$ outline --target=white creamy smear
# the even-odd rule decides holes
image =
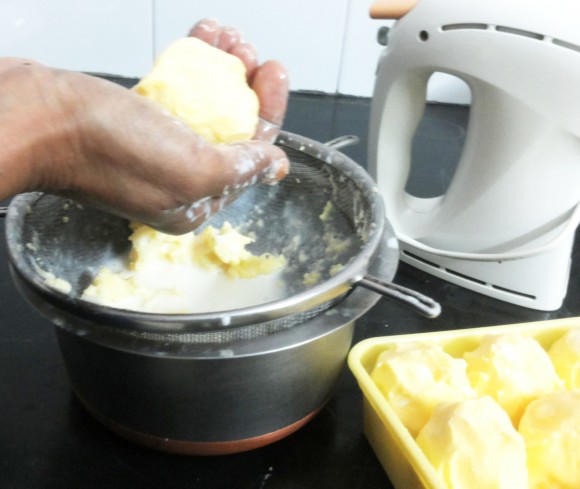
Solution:
[[[208,270],[192,265],[180,265],[158,262],[149,264],[146,269],[136,272],[125,269],[117,276],[123,279],[138,283],[139,287],[132,293],[117,293],[111,288],[111,295],[94,297],[90,293],[90,289],[84,294],[83,298],[113,307],[146,312],[169,313],[199,313],[225,311],[262,304],[282,298],[284,291],[284,286],[280,271],[248,279],[231,279],[218,270]]]
[[[192,235],[180,237],[162,235],[143,226],[132,236],[133,252],[126,261],[115,260],[105,264],[91,285],[84,292],[81,298],[112,307],[145,312],[166,313],[205,313],[231,310],[258,305],[277,300],[284,295],[285,289],[282,273],[285,259],[268,255],[255,256],[245,250],[245,245],[252,240],[238,233],[226,224],[221,230],[196,237]]]

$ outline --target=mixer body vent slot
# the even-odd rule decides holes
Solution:
[[[580,53],[580,46],[563,40],[550,37],[543,34],[527,30],[497,25],[481,23],[457,23],[453,24],[448,24],[441,26],[441,31],[445,32],[463,30],[476,30],[480,31],[485,30],[496,31],[505,34],[514,35],[552,44],[566,49]]]
[[[529,294],[527,294],[516,291],[502,287],[494,285],[492,285],[493,288],[500,291],[516,295],[533,300],[536,300],[536,296]]]
[[[450,24],[442,26],[441,31],[467,30],[487,30],[490,28],[490,24],[481,23],[461,23],[457,24]]]
[[[507,294],[509,294],[533,301],[538,300],[535,295],[525,293],[497,285],[487,283],[487,282],[459,272],[442,266],[436,263],[415,254],[407,250],[402,250],[403,254],[407,257],[431,268],[436,269],[447,274],[452,275],[458,278],[472,283],[478,286],[497,290]]]
[[[467,275],[456,271],[451,269],[445,268],[444,270],[448,273],[452,275],[454,275],[462,279],[470,281],[483,286],[487,286],[488,284],[487,283],[483,281]]]
[[[424,258],[414,254],[406,250],[403,250],[403,253],[411,258],[431,267],[436,268],[442,268],[437,264]]]
[[[570,43],[562,40],[557,39],[553,39],[552,41],[555,45],[568,49],[575,51],[580,53],[580,46],[575,44]]]

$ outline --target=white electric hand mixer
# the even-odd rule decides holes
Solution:
[[[400,18],[388,33],[388,43],[380,58],[372,104],[369,143],[369,171],[376,180],[400,244],[402,261],[446,280],[499,299],[538,310],[558,310],[566,294],[574,235],[580,216],[580,0],[399,0],[378,0],[371,8],[372,18]],[[425,109],[427,84],[433,72],[449,73],[465,81],[472,95],[467,135],[458,167],[445,194],[434,198],[417,198],[404,190],[410,172],[412,139]],[[439,162],[433,161],[433,172]]]

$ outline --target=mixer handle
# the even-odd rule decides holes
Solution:
[[[355,135],[344,135],[336,138],[325,143],[323,143],[327,146],[337,150],[345,147],[357,144],[360,142],[360,138]]]

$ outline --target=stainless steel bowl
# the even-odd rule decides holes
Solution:
[[[298,207],[305,213],[316,213],[310,194],[319,194],[322,207],[328,197],[321,192],[320,178],[327,178],[331,169],[344,169],[344,177],[324,181],[357,226],[343,228],[369,237],[354,254],[350,266],[324,283],[279,301],[285,306],[273,303],[250,309],[251,315],[242,310],[210,315],[159,315],[116,310],[82,301],[78,292],[91,276],[85,269],[97,265],[109,252],[116,253],[126,244],[126,221],[90,208],[63,217],[62,209],[70,205],[41,194],[19,196],[12,201],[7,215],[6,236],[11,272],[18,288],[31,304],[54,324],[64,362],[76,396],[94,416],[118,434],[140,444],[175,453],[192,454],[226,454],[252,449],[281,439],[307,423],[331,398],[351,345],[354,325],[381,297],[376,291],[354,286],[367,272],[389,283],[394,276],[399,257],[396,235],[384,217],[382,203],[369,177],[353,162],[331,147],[294,135],[284,134],[284,148],[309,166],[307,173],[279,185],[291,198],[302,191],[305,199]],[[45,284],[39,266],[53,267],[74,285],[75,293],[65,294]],[[279,214],[274,213],[266,233],[277,236],[288,227],[278,222],[287,206],[283,196]],[[318,191],[304,190],[304,177],[311,175],[313,188]],[[345,194],[336,182],[355,182]],[[312,248],[318,235],[313,231],[314,239],[304,241]],[[283,231],[272,232],[274,224]],[[281,317],[281,310],[290,315]]]
[[[315,416],[332,396],[351,345],[355,322],[373,306],[381,296],[364,288],[355,288],[332,308],[305,322],[266,336],[215,343],[207,342],[203,336],[197,341],[190,333],[165,335],[161,329],[146,335],[84,318],[46,298],[21,272],[17,260],[11,252],[10,268],[18,289],[33,306],[53,323],[73,391],[88,411],[116,433],[138,444],[174,453],[197,455],[215,455],[241,452],[269,444],[291,434]],[[392,247],[393,230],[387,225],[384,243],[370,270],[388,280],[393,278],[398,261],[398,250]],[[8,233],[8,246],[11,251],[19,245],[11,241]]]

